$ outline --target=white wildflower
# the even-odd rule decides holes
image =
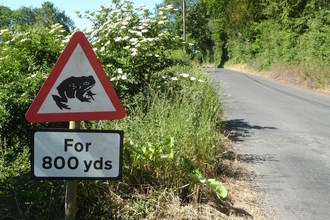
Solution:
[[[117,37],[113,40],[116,42],[118,42],[122,40],[122,37]]]
[[[110,9],[111,7],[111,5],[107,4],[102,4],[101,7],[103,7],[105,9]]]
[[[4,30],[0,30],[0,35],[1,35],[9,30],[10,29],[2,29]]]
[[[136,48],[132,48],[131,51],[132,51],[131,56],[135,56],[137,53],[137,49]]]
[[[28,77],[28,79],[29,79],[33,78],[37,76],[37,73],[34,74]]]
[[[135,42],[139,40],[137,38],[133,38],[128,41],[133,42]]]
[[[194,77],[190,77],[191,82],[192,81],[195,81],[197,79]]]
[[[125,36],[121,39],[124,40],[130,39],[129,38],[129,36]]]
[[[139,41],[137,38],[133,38],[129,40],[131,43],[133,45],[137,44]]]
[[[124,75],[122,76],[121,77],[122,80],[126,80],[127,78],[128,77]]]
[[[66,38],[68,39],[65,39],[61,42],[65,44],[69,42],[70,38]]]
[[[171,77],[171,80],[176,81],[179,79],[176,77]]]
[[[179,74],[179,75],[185,78],[189,77],[189,74],[185,73],[183,73]]]
[[[120,9],[116,9],[112,11],[112,14],[117,13],[121,13],[121,10]]]
[[[159,15],[163,15],[165,13],[163,11],[159,11],[158,13]]]
[[[117,71],[120,75],[121,74],[123,73],[122,68],[118,68]]]
[[[198,82],[205,82],[203,80],[199,79]]]
[[[141,32],[144,33],[148,32],[148,30],[146,29],[142,29]]]
[[[20,42],[23,42],[27,40],[26,38],[22,39],[21,38]]]
[[[116,77],[113,77],[109,80],[111,81],[115,81],[116,79]]]
[[[140,21],[143,23],[147,23],[151,20],[149,19],[144,19]]]
[[[161,24],[159,25],[166,23],[163,21],[159,21],[158,24]]]
[[[171,5],[167,5],[165,9],[173,9],[173,5],[169,4]]]
[[[153,55],[158,58],[159,57],[161,57],[157,54]]]
[[[189,43],[189,46],[193,46],[194,44],[193,43]]]

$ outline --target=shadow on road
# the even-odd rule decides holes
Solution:
[[[226,131],[229,138],[235,142],[241,142],[245,141],[247,137],[253,137],[254,130],[272,130],[277,129],[276,127],[266,126],[253,125],[243,120],[245,119],[235,119],[231,120],[223,121],[222,124],[223,127]],[[237,154],[237,159],[246,163],[252,163],[254,164],[259,163],[263,163],[267,161],[270,161],[277,162],[279,161],[275,159],[275,155],[269,154],[260,155],[254,154]]]
[[[275,160],[275,155],[269,154],[262,155],[250,154],[238,154],[237,157],[237,159],[246,163],[250,163],[254,164],[259,163],[263,163],[267,161],[278,162],[280,161],[276,159]]]
[[[260,130],[277,129],[276,127],[262,126],[256,125],[252,125],[249,123],[244,121],[244,119],[234,119],[232,120],[222,121],[223,124],[224,129],[228,132],[228,137],[232,140],[236,142],[243,142],[245,137],[250,137],[251,135],[252,130]]]

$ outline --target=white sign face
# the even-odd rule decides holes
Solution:
[[[31,140],[32,146],[31,164],[32,178],[37,179],[121,179],[122,159],[123,131],[84,130],[71,130],[45,129],[43,130],[32,130],[32,135]]]
[[[93,68],[87,58],[80,45],[78,44],[72,54],[56,81],[38,112],[43,114],[46,113],[89,112],[93,112],[116,111],[111,101],[106,93]]]

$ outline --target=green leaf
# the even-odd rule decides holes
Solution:
[[[208,179],[206,182],[206,184],[209,188],[215,192],[217,196],[220,200],[224,200],[227,197],[228,193],[224,185],[220,182],[214,179]]]

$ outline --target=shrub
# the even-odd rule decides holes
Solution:
[[[180,37],[171,35],[166,29],[166,25],[168,19],[164,12],[173,10],[173,6],[168,6],[163,8],[159,8],[158,14],[154,16],[145,6],[134,7],[130,1],[126,0],[122,2],[114,0],[112,5],[102,5],[100,10],[96,12],[91,12],[87,11],[84,15],[79,14],[89,19],[93,22],[91,30],[86,30],[85,33],[89,38],[94,49],[108,76],[114,85],[119,96],[128,108],[132,103],[132,97],[137,93],[144,90],[149,83],[153,73],[161,70],[178,62],[178,60],[171,57],[171,52],[176,49],[182,47]]]

